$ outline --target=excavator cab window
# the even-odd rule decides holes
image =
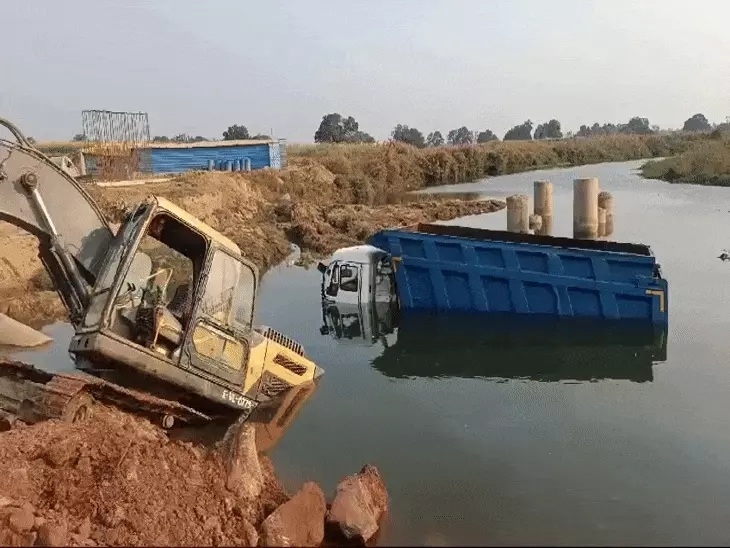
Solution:
[[[216,370],[219,374],[231,376],[239,375],[247,361],[249,350],[246,335],[251,329],[253,318],[254,297],[256,289],[254,272],[251,268],[222,249],[215,249],[207,272],[206,283],[198,309],[192,334],[193,364],[197,367],[206,368],[205,362],[225,366],[224,371]]]
[[[124,282],[115,300],[114,307],[116,316],[125,320],[118,323],[116,331],[137,343],[173,357],[181,345],[191,316],[194,295],[204,261],[207,246],[205,238],[165,212],[160,212],[152,218],[136,250]]]

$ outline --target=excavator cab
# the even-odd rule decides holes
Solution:
[[[323,371],[308,359],[302,345],[269,327],[254,325],[259,276],[255,265],[244,259],[241,250],[234,242],[164,198],[151,197],[133,209],[114,234],[98,206],[81,185],[30,144],[15,126],[0,118],[0,122],[15,136],[17,143],[0,139],[0,217],[38,237],[41,259],[69,313],[76,332],[68,348],[77,368],[108,382],[176,402],[211,418],[223,414],[249,412],[257,405],[293,387],[308,383],[320,376]]]
[[[252,410],[256,402],[314,378],[320,374],[319,368],[305,357],[301,346],[273,330],[254,326],[255,300],[259,281],[256,267],[244,259],[235,243],[164,198],[153,197],[133,210],[119,231],[90,296],[90,304],[69,349],[77,357],[78,368],[116,383],[130,385],[130,373],[141,373],[140,380],[145,386],[154,375],[158,387],[154,392],[170,399],[184,387],[191,395],[175,399],[197,409],[208,409],[207,399],[246,411]]]

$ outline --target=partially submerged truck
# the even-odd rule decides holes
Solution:
[[[659,325],[668,324],[668,284],[650,248],[646,245],[598,240],[586,240],[434,224],[420,224],[416,226],[381,231],[370,237],[366,245],[343,248],[336,251],[327,264],[321,263],[317,266],[322,274],[322,297],[324,303],[372,305],[384,302],[396,302],[401,313],[464,313],[486,315],[527,315],[561,318],[573,317],[603,320],[627,320]]]

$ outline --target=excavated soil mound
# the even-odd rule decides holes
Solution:
[[[0,221],[0,312],[35,327],[66,317],[66,312],[46,273],[38,256],[38,244],[35,238],[10,224]]]
[[[282,218],[288,219],[287,232],[290,238],[304,250],[320,254],[328,254],[341,247],[359,244],[377,231],[391,227],[404,227],[437,220],[449,220],[459,217],[493,212],[505,208],[505,203],[495,200],[464,201],[458,200],[434,201],[373,207],[362,205],[350,205],[328,206],[304,202],[293,204],[289,210],[281,213]]]
[[[288,498],[275,476],[268,458],[260,457],[264,485],[261,497],[252,503],[244,500],[226,487],[227,469],[223,452],[169,439],[164,432],[148,422],[102,406],[95,406],[93,419],[74,424],[50,420],[31,426],[20,425],[0,434],[0,545],[31,545],[35,542],[49,542],[53,545],[256,545],[258,529],[264,518]]]
[[[92,185],[88,189],[106,215],[114,222],[122,222],[125,209],[137,204],[152,194],[164,197],[222,233],[239,245],[245,257],[257,264],[261,268],[266,268],[283,259],[289,253],[290,245],[282,231],[277,229],[272,205],[266,200],[261,190],[240,174],[220,172],[192,172],[165,182],[125,187],[100,187]]]

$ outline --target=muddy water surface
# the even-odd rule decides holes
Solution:
[[[570,235],[573,178],[595,176],[615,195],[616,214],[614,239],[651,244],[669,282],[670,324],[668,335],[601,332],[504,325],[477,326],[409,324],[379,337],[361,337],[351,321],[343,331],[322,334],[323,319],[319,301],[319,272],[282,266],[269,272],[262,283],[258,318],[302,342],[311,356],[327,371],[319,388],[272,453],[279,473],[293,488],[310,478],[331,491],[339,479],[369,460],[381,469],[391,496],[391,515],[381,538],[387,544],[725,544],[730,536],[730,416],[730,353],[730,264],[717,260],[720,249],[730,246],[730,189],[670,185],[638,178],[635,162],[520,174],[438,189],[503,197],[516,192],[532,193],[532,180],[549,179],[555,183],[555,235]],[[505,211],[460,220],[458,224],[491,228],[505,227]],[[57,338],[54,352],[63,359],[70,330],[58,324],[47,331]],[[16,356],[46,366],[56,363],[46,351],[29,351]]]

